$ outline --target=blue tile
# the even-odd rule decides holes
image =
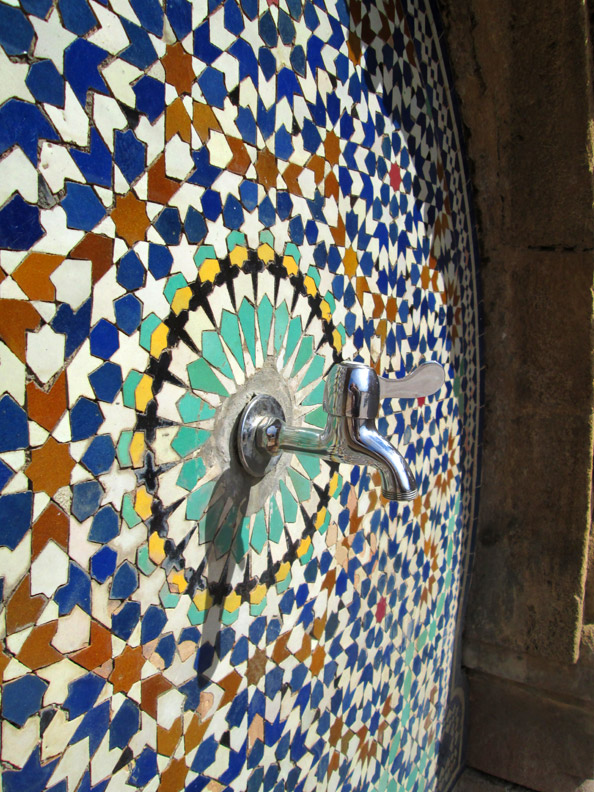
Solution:
[[[33,26],[20,9],[4,4],[0,4],[0,44],[8,55],[19,55],[27,53],[32,42],[35,32]]]
[[[114,306],[117,326],[126,334],[130,335],[136,331],[140,323],[142,316],[142,305],[138,299],[133,294],[127,294],[115,301]],[[118,389],[121,385],[121,369],[119,376],[120,382]],[[112,402],[113,399],[104,399]]]
[[[145,283],[145,276],[146,274],[144,266],[138,257],[135,251],[130,250],[121,258],[117,265],[117,282],[128,291],[133,291],[142,287]]]
[[[0,546],[5,546],[12,550],[16,548],[23,538],[31,525],[33,493],[28,491],[19,493],[13,493],[0,496]]]
[[[138,572],[129,561],[124,561],[115,573],[110,592],[109,599],[125,599],[131,595],[138,587]]]
[[[154,605],[150,605],[145,614],[142,620],[141,629],[141,643],[144,644],[153,640],[159,636],[166,623],[167,619],[165,612],[158,606]]]
[[[25,412],[10,395],[6,394],[0,400],[0,452],[11,451],[26,448],[29,444],[29,436],[27,416]]]
[[[256,145],[256,123],[251,110],[249,107],[238,107],[236,125],[244,141]]]
[[[242,14],[235,0],[226,0],[224,7],[224,25],[227,30],[237,36],[243,31],[245,27]]]
[[[240,187],[240,195],[243,203],[246,209],[251,212],[256,208],[258,196],[258,186],[254,182],[244,181]]]
[[[191,3],[187,0],[167,0],[166,5],[166,13],[172,28],[179,40],[185,38],[191,30],[192,13],[191,8]]]
[[[277,191],[277,213],[281,220],[285,220],[290,217],[293,207],[293,203],[289,192],[285,192]]]
[[[159,58],[147,32],[142,28],[123,17],[119,18],[130,41],[130,45],[119,55],[120,58],[142,70],[146,69]]]
[[[68,688],[68,694],[63,705],[64,709],[68,711],[70,721],[91,710],[106,683],[104,679],[93,673],[89,673],[69,683]]]
[[[48,103],[58,107],[64,107],[65,93],[65,88],[64,81],[51,60],[42,60],[31,65],[26,80],[27,86],[37,101],[44,103]]]
[[[72,512],[78,521],[82,522],[96,512],[99,507],[103,494],[103,490],[99,482],[95,481],[79,482],[73,486]]]
[[[102,401],[112,403],[122,385],[122,376],[121,367],[111,362],[106,362],[89,375],[89,381],[97,398]],[[130,295],[126,295],[122,300],[129,298],[136,300]],[[139,317],[135,327],[137,327],[140,321]],[[118,312],[116,302],[116,319]]]
[[[68,227],[81,230],[90,231],[106,216],[106,210],[91,186],[66,181],[66,195],[61,202],[66,214]]]
[[[278,73],[277,82],[277,102],[286,97],[289,103],[290,107],[293,107],[295,94],[302,95],[302,90],[298,79],[293,71],[285,67]],[[294,150],[291,144],[289,154]],[[288,159],[288,156],[284,156],[283,159]]]
[[[260,17],[259,24],[259,30],[260,36],[268,47],[272,48],[276,46],[278,39],[278,32],[271,13],[269,9]]]
[[[163,31],[163,10],[158,0],[130,0],[130,3],[143,28],[161,38]]]
[[[106,187],[110,187],[112,183],[112,157],[110,151],[95,128],[91,128],[90,141],[90,152],[80,151],[75,148],[70,148],[70,153],[87,181]]]
[[[217,219],[220,216],[222,209],[220,194],[214,190],[206,190],[201,198],[203,212],[206,218],[213,221]]]
[[[206,770],[211,766],[215,759],[216,752],[218,747],[218,743],[213,736],[211,736],[201,742],[198,748],[191,766],[192,771],[195,772],[200,773]]]
[[[0,493],[4,487],[10,480],[14,475],[14,471],[7,465],[0,459]],[[0,598],[1,601],[1,595]]]
[[[306,73],[306,59],[305,52],[302,46],[299,44],[291,49],[290,59],[291,65],[295,72],[304,77]]]
[[[52,0],[20,0],[22,6],[25,10],[28,13],[43,19],[47,16],[47,13],[52,5]]]
[[[85,397],[80,397],[70,412],[71,436],[73,441],[81,440],[90,437],[96,433],[103,421],[103,417],[97,404]]]
[[[126,698],[112,720],[109,733],[109,745],[110,751],[117,747],[123,750],[132,738],[138,731],[140,727],[140,712],[138,707],[130,698]]]
[[[113,573],[115,570],[117,559],[117,553],[109,547],[104,547],[93,555],[90,562],[91,566],[91,576],[100,583],[104,583]]]
[[[106,84],[99,73],[98,68],[109,55],[107,51],[93,44],[85,39],[78,39],[67,47],[64,53],[64,76],[70,84],[81,105],[85,108],[88,89],[104,94],[109,94]]]
[[[99,510],[94,517],[91,526],[88,537],[88,541],[99,543],[105,543],[116,537],[120,532],[120,526],[118,514],[111,505],[106,505]]]
[[[159,280],[165,277],[169,274],[173,260],[173,256],[167,247],[151,243],[149,245],[149,253],[148,264],[149,270],[155,279]]]
[[[208,104],[212,105],[221,109],[224,109],[224,101],[227,96],[223,72],[208,65],[198,79],[199,86]]]
[[[110,702],[106,701],[87,712],[79,726],[70,741],[70,744],[74,744],[85,738],[89,738],[89,752],[91,756],[95,753],[108,729],[110,720]],[[101,785],[97,786],[92,789],[97,790]]]
[[[276,105],[274,102],[268,110],[265,107],[261,99],[258,97],[257,112],[257,120],[258,126],[265,140],[271,137],[275,130],[276,116]]]
[[[271,226],[274,224],[276,217],[276,213],[273,205],[268,195],[266,195],[259,207],[259,221],[265,226]]]
[[[99,475],[108,471],[111,467],[115,458],[115,448],[110,435],[101,435],[94,438],[82,458],[82,463],[86,466],[89,471],[95,475]]]
[[[90,31],[93,27],[97,25],[97,21],[86,0],[58,0],[58,5],[64,26],[72,32],[80,36],[83,36]]]
[[[105,319],[101,319],[92,330],[90,334],[90,343],[91,355],[105,359],[110,358],[119,347],[119,340],[117,328]]]
[[[258,57],[258,61],[266,81],[270,80],[276,72],[276,60],[274,55],[268,47],[260,47]]]
[[[137,139],[132,130],[129,129],[124,132],[117,130],[115,132],[115,150],[114,155],[116,164],[130,185],[134,181],[144,172],[146,161],[146,145]]]
[[[164,667],[167,668],[172,664],[176,648],[176,643],[173,635],[170,634],[163,637],[159,642],[155,650],[162,658],[164,662]]]
[[[89,335],[92,303],[92,298],[90,298],[75,311],[66,303],[62,304],[58,309],[50,325],[55,332],[66,334],[65,349],[65,357],[67,358],[75,352]]]
[[[27,760],[22,769],[16,770],[4,769],[2,777],[3,787],[4,792],[43,792],[46,788],[50,778],[60,757],[41,765],[40,758],[40,746],[38,744]]]
[[[18,679],[4,684],[2,692],[2,716],[20,727],[24,725],[28,718],[34,714],[40,709],[43,696],[49,684],[31,673]]]
[[[221,169],[211,165],[208,149],[205,146],[196,151],[191,152],[196,167],[195,171],[189,179],[190,183],[195,183],[205,187],[211,187],[214,182],[221,173]]]
[[[229,194],[225,203],[223,210],[223,215],[226,228],[238,230],[240,228],[244,220],[243,210],[240,203],[233,195]]]
[[[0,211],[0,247],[12,250],[28,250],[43,236],[45,232],[40,223],[39,216],[39,208],[26,203],[18,192]]]
[[[127,784],[139,788],[145,787],[149,782],[158,772],[157,757],[155,751],[146,746],[136,760],[134,767],[128,779]]]
[[[179,211],[176,207],[166,207],[161,213],[154,224],[155,228],[167,245],[178,245],[181,238],[181,221]]]
[[[132,633],[138,622],[140,617],[140,603],[129,600],[122,609],[112,616],[111,629],[114,634],[126,642]]]
[[[11,99],[0,107],[0,155],[15,144],[20,146],[33,165],[37,166],[38,160],[38,149],[40,139],[55,141],[59,140],[55,131],[37,106],[17,99]],[[9,7],[0,5],[0,9]]]
[[[76,605],[86,612],[90,614],[91,610],[91,587],[90,578],[86,572],[74,562],[70,562],[69,567],[69,579],[67,583],[59,588],[54,596],[54,601],[59,605],[59,616],[69,614]]]
[[[295,37],[295,26],[289,15],[281,9],[279,9],[278,16],[278,31],[284,44],[289,45],[292,43]]]
[[[136,96],[136,108],[138,112],[146,115],[152,124],[163,112],[165,108],[165,84],[151,77],[145,75],[133,86],[133,90]]]
[[[206,235],[207,230],[205,221],[203,215],[192,206],[188,207],[184,223],[184,230],[187,238],[190,243],[195,244],[199,243]]]
[[[205,63],[212,64],[222,54],[222,50],[212,43],[210,33],[210,23],[208,19],[195,29],[194,34],[194,44],[193,51],[195,56]]]
[[[258,83],[258,62],[255,54],[251,46],[244,40],[239,38],[227,49],[231,54],[239,60],[239,70],[240,82],[249,77],[257,88]]]

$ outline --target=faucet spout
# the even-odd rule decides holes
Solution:
[[[418,492],[416,480],[405,459],[377,430],[372,420],[356,421],[359,441],[364,448],[368,464],[375,466],[381,474],[382,494],[387,500],[408,501],[412,500],[417,496]]]

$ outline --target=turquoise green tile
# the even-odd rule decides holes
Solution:
[[[245,371],[244,353],[239,330],[239,322],[236,314],[223,309],[221,324],[221,333],[223,338],[241,369]]]
[[[325,428],[327,421],[327,414],[322,407],[318,407],[318,408],[312,411],[305,416],[304,421],[308,424],[320,428]]]
[[[217,557],[227,554],[231,548],[232,543],[238,518],[238,510],[237,506],[233,505],[222,520],[216,534],[214,542],[217,553]],[[206,520],[210,520],[210,514],[208,514]]]
[[[300,562],[302,566],[305,566],[311,559],[313,555],[313,543],[310,543],[309,547],[305,554],[300,558]]]
[[[249,529],[250,517],[244,517],[240,524],[234,539],[232,551],[234,559],[238,563],[243,559],[249,547]]]
[[[275,310],[274,339],[274,348],[275,354],[279,354],[287,329],[289,318],[289,312],[285,301]]]
[[[125,406],[131,408],[135,409],[136,405],[135,396],[135,391],[143,376],[139,371],[131,370],[125,380],[122,387],[123,401]]]
[[[256,360],[255,329],[255,310],[253,305],[245,298],[244,298],[238,311],[238,314],[242,329],[246,345],[253,363],[255,364]]]
[[[274,237],[272,233],[269,229],[265,229],[260,232],[259,236],[259,240],[260,244],[267,244],[274,249]]]
[[[176,273],[168,278],[167,282],[164,289],[164,294],[169,303],[171,304],[178,290],[187,286],[188,284],[182,273]]]
[[[212,542],[221,523],[222,515],[226,500],[224,497],[220,497],[213,503],[210,501],[203,516],[199,523],[199,539],[200,543],[208,543]]]
[[[211,245],[202,245],[197,251],[194,257],[194,261],[198,269],[206,259],[218,259],[214,247]]]
[[[131,495],[129,493],[124,495],[122,502],[121,513],[122,517],[131,529],[140,523],[141,519],[136,512],[134,508]]]
[[[316,478],[320,474],[321,466],[320,459],[315,455],[303,453],[298,453],[296,456],[305,471],[312,480]]]
[[[130,467],[132,463],[129,452],[130,443],[131,443],[133,435],[133,431],[125,430],[121,434],[117,444],[117,456],[120,467]]]
[[[404,662],[408,666],[410,666],[416,654],[414,645],[412,642],[408,644],[405,654]]]
[[[327,509],[324,520],[322,524],[318,529],[318,533],[323,536],[327,530],[330,523],[330,513]]]
[[[195,487],[199,479],[205,475],[206,470],[205,465],[201,457],[193,457],[183,463],[177,479],[177,485],[191,492]]]
[[[325,381],[322,381],[313,389],[303,401],[302,404],[305,406],[309,406],[322,405],[325,385]]]
[[[291,242],[286,245],[285,250],[285,255],[289,256],[293,258],[298,265],[301,257],[301,253],[297,245]]]
[[[312,336],[306,335],[302,340],[295,361],[291,375],[291,378],[295,376],[313,356],[314,340]]]
[[[170,446],[183,458],[191,454],[203,445],[210,436],[210,432],[203,429],[187,426],[181,426]]]
[[[269,502],[269,537],[271,541],[278,543],[283,534],[284,524],[279,508],[276,501],[275,497],[272,497]]]
[[[162,587],[159,594],[160,599],[162,604],[164,608],[168,609],[176,607],[180,599],[180,595],[172,593],[169,589],[167,582],[165,582]]]
[[[288,468],[288,472],[296,492],[298,501],[301,503],[305,503],[309,499],[311,492],[311,481],[303,476],[292,468]]]
[[[259,554],[261,553],[265,544],[267,537],[267,533],[265,515],[263,509],[260,509],[255,515],[250,538],[250,543],[254,550]]]
[[[139,340],[140,345],[146,350],[150,352],[151,346],[151,338],[154,331],[161,323],[161,319],[153,313],[145,318],[141,325]]]
[[[216,482],[213,480],[204,484],[189,495],[186,501],[186,518],[190,520],[199,520],[202,516],[209,502]]]
[[[258,323],[260,335],[262,352],[264,361],[266,359],[272,322],[273,308],[271,303],[267,295],[265,294],[258,307]]]
[[[298,505],[295,499],[289,490],[285,482],[281,480],[280,483],[280,489],[285,523],[293,523],[296,521],[298,510]]]
[[[203,357],[189,364],[187,370],[192,387],[203,391],[217,394],[225,397],[229,395],[227,390],[216,376],[207,362]]]
[[[148,545],[143,545],[145,546],[140,547],[137,553],[137,563],[140,570],[144,575],[149,576],[156,568],[149,558]]]
[[[205,420],[215,416],[216,410],[208,405],[202,398],[192,393],[188,392],[177,402],[177,409],[183,422],[188,423]]]
[[[287,361],[291,356],[296,347],[297,344],[302,336],[303,332],[301,318],[297,316],[291,319],[288,330],[285,348],[285,355],[284,360]]]
[[[259,604],[250,604],[250,616],[256,617],[262,614],[267,605],[267,597],[265,596]]]
[[[392,764],[399,750],[401,741],[401,735],[400,731],[397,731],[394,736],[390,748],[388,760],[388,764]]]
[[[284,580],[276,584],[276,591],[280,594],[287,590],[292,580],[292,576],[290,570],[289,572]]]
[[[234,230],[228,235],[227,240],[227,247],[230,254],[237,245],[242,246],[242,247],[246,245],[246,238],[245,234],[237,230]]]
[[[228,611],[223,610],[221,618],[222,623],[228,626],[234,623],[238,619],[240,610],[239,608],[232,613],[226,612]]]
[[[309,266],[307,273],[314,281],[319,290],[321,278],[319,270],[314,266]]]
[[[302,381],[299,390],[322,377],[325,364],[325,359],[321,356],[316,354],[311,362],[305,375]]]
[[[205,331],[202,335],[202,353],[204,358],[227,377],[233,380],[233,373],[231,369],[219,337],[217,332],[213,331]]]
[[[346,337],[347,339],[346,331],[343,324],[339,324],[336,328],[342,340],[342,342],[343,348],[346,343]]]
[[[332,313],[334,313],[334,312],[336,308],[336,303],[335,299],[333,295],[329,290],[324,296],[324,298],[328,304]]]
[[[192,626],[197,626],[203,624],[205,620],[208,610],[200,611],[192,601],[188,610],[188,618]]]

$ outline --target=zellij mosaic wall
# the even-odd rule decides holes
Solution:
[[[457,769],[461,708],[454,711],[456,621],[474,514],[478,395],[475,266],[466,181],[447,75],[432,9],[422,0],[222,0],[2,0],[0,8],[0,501],[2,783],[4,792],[97,792],[141,789],[155,792],[410,791],[446,785]],[[434,398],[384,402],[378,429],[395,441],[417,475],[420,495],[409,504],[383,501],[377,471],[288,454],[257,486],[238,467],[230,426],[253,394],[272,388],[294,425],[324,426],[323,380],[334,362],[356,359],[390,376],[402,376],[426,358],[444,365],[447,383]]]

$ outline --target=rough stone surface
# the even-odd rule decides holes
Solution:
[[[492,776],[488,776],[479,772],[467,769],[462,775],[454,788],[453,792],[530,792],[524,787],[518,786],[512,783],[506,782]]]

